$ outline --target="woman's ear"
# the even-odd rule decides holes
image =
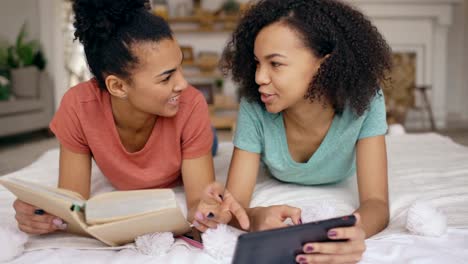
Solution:
[[[321,63],[322,63],[328,59],[331,55],[330,53],[328,54],[327,54],[323,57],[321,59]]]
[[[126,82],[122,79],[114,75],[110,75],[106,76],[105,81],[106,87],[109,93],[114,96],[121,99],[126,99],[128,95],[128,86]]]
[[[331,55],[332,54],[326,54],[326,55],[321,58],[320,58],[318,62],[319,62],[317,66],[317,69],[319,69],[322,65]]]

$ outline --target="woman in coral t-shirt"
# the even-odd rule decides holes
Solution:
[[[215,205],[221,198],[230,210],[210,212],[209,217],[228,218],[239,206],[221,186],[214,183],[214,172],[211,150],[213,138],[206,101],[201,93],[186,82],[182,73],[182,52],[167,23],[162,19],[149,13],[147,9],[147,0],[75,0],[73,6],[75,14],[75,36],[83,45],[90,69],[95,77],[72,88],[65,94],[58,110],[50,125],[51,129],[60,141],[60,158],[59,187],[75,191],[88,198],[90,194],[91,163],[93,159],[112,185],[118,189],[123,190],[172,187],[183,182],[186,194],[189,221],[198,216],[197,212]],[[17,199],[14,204],[19,227],[22,231],[33,234],[43,234],[66,228],[66,224],[60,219]],[[242,223],[247,223],[247,215],[237,212]]]

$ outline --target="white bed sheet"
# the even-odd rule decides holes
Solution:
[[[434,134],[387,136],[389,167],[389,180],[391,221],[389,227],[378,235],[366,241],[367,250],[361,263],[467,263],[468,251],[468,148],[455,144],[449,138]],[[141,263],[151,262],[164,263],[217,263],[217,261],[201,250],[189,246],[179,239],[166,256],[156,257],[141,255],[130,246],[119,251],[95,249],[103,245],[93,240],[60,235],[52,237],[31,237],[26,247],[28,251],[10,263],[124,263],[128,262]],[[251,205],[288,204],[303,207],[325,201],[334,205],[336,215],[349,214],[358,205],[355,177],[338,184],[316,187],[307,187],[281,183],[268,177],[261,171]],[[409,234],[404,227],[407,209],[413,202],[420,200],[430,201],[447,215],[449,228],[447,234],[439,238],[423,237]],[[57,182],[58,164],[58,150],[50,150],[30,166],[7,176],[23,178],[54,186]],[[11,205],[15,197],[0,186],[0,225],[14,225],[14,212]],[[226,176],[232,149],[232,143],[222,143],[219,149],[219,155],[214,159],[217,179],[223,182]],[[113,190],[94,164],[93,171],[92,194]],[[176,189],[177,197],[183,208],[185,203],[181,187]],[[87,250],[79,250],[66,247],[90,248]]]

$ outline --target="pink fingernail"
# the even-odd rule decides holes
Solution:
[[[60,225],[59,229],[64,230],[66,230],[68,226],[65,222],[64,224]]]
[[[195,217],[195,218],[199,220],[203,220],[204,218],[202,213],[198,212],[196,212]]]
[[[312,246],[307,246],[306,249],[307,254],[308,253],[313,252],[313,250],[314,250]]]
[[[329,237],[336,237],[337,233],[336,231],[329,231],[328,234]]]
[[[197,221],[193,221],[193,223],[192,223],[194,227],[198,227],[200,225]]]
[[[54,225],[60,228],[60,227],[63,223],[63,221],[59,218],[54,218],[52,222],[53,222]]]

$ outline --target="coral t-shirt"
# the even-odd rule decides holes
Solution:
[[[122,190],[171,187],[180,182],[182,160],[196,158],[210,153],[213,139],[209,116],[208,106],[201,92],[191,86],[182,92],[180,99],[179,109],[176,115],[172,117],[162,117],[158,116],[152,132],[143,148],[136,152],[131,153],[127,151],[121,142],[115,125],[111,107],[110,94],[106,91],[100,90],[95,79],[81,83],[67,91],[62,100],[59,108],[50,124],[50,128],[64,147],[75,153],[91,154],[97,165],[103,173],[116,188]]]

